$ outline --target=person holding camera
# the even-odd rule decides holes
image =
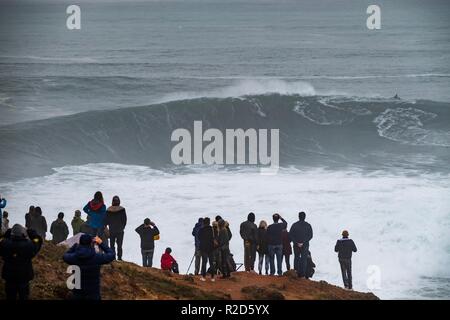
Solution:
[[[148,218],[144,219],[144,223],[134,230],[140,235],[141,241],[141,250],[143,262],[143,267],[152,267],[154,250],[154,243],[155,239],[159,239],[159,235],[160,233],[157,227],[154,222],[153,222]]]
[[[270,225],[267,230],[268,248],[269,255],[270,261],[270,274],[275,276],[275,256],[277,261],[277,273],[280,277],[282,274],[282,258],[283,254],[282,233],[283,229],[287,229],[287,223],[277,212],[273,216],[274,223]],[[281,219],[281,223],[279,222]]]
[[[109,264],[115,259],[115,253],[98,236],[94,237],[88,234],[84,234],[80,236],[79,244],[74,245],[64,254],[63,259],[68,265],[75,265],[79,267],[81,272],[81,280],[80,287],[72,289],[73,299],[76,300],[101,300],[101,294],[100,290],[101,278],[100,270],[102,265]],[[101,251],[97,253],[95,248],[96,244]]]
[[[34,274],[32,260],[37,254],[41,248],[43,240],[34,230],[25,228],[19,224],[15,224],[12,228],[8,230],[0,240],[0,255],[4,261],[2,273],[2,277],[5,281],[5,291],[7,300],[16,300],[17,296],[21,300],[28,300],[30,292],[29,282],[34,279]]]

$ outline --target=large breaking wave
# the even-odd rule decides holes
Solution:
[[[395,99],[318,96],[306,90],[306,95],[289,94],[299,88],[285,88],[284,94],[260,94],[237,97],[219,98],[207,97],[181,100],[145,106],[104,111],[94,111],[43,120],[22,123],[0,127],[0,160],[0,180],[7,180],[50,173],[52,168],[69,165],[79,165],[89,163],[112,162],[127,164],[147,165],[156,168],[171,168],[170,152],[173,144],[170,140],[171,132],[178,127],[192,130],[194,120],[202,120],[204,129],[213,128],[224,130],[228,128],[276,128],[280,129],[280,166],[339,167],[356,166],[366,169],[407,168],[436,171],[446,171],[450,162],[450,104],[421,100],[411,102]]]

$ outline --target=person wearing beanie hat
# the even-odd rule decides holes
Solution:
[[[249,272],[254,270],[254,267],[256,256],[257,235],[258,231],[257,225],[255,223],[255,214],[251,211],[248,215],[247,220],[241,223],[240,228],[240,235],[244,242],[244,261],[245,271]]]
[[[18,224],[16,224],[5,233],[0,242],[0,255],[3,259],[3,264],[2,277],[5,281],[5,291],[7,300],[16,300],[17,296],[21,300],[27,300],[29,297],[30,289],[29,282],[34,279],[34,274],[32,260],[38,253],[42,245],[43,239],[33,229],[28,230]]]
[[[74,245],[64,254],[63,259],[68,265],[75,265],[79,267],[81,272],[81,282],[79,287],[72,289],[73,299],[78,300],[101,300],[101,294],[100,290],[101,284],[101,275],[100,271],[102,265],[108,264],[115,259],[115,253],[98,236],[94,237],[88,234],[82,234],[79,240],[79,244]],[[97,253],[95,249],[95,245],[99,246],[100,252]]]
[[[352,265],[351,260],[352,256],[352,252],[357,252],[356,246],[353,240],[349,238],[349,233],[346,229],[342,233],[342,238],[336,241],[335,250],[338,254],[338,259],[340,264],[344,287],[349,290],[352,290]]]

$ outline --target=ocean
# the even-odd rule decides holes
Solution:
[[[81,209],[97,190],[102,190],[108,203],[114,194],[120,196],[129,216],[124,245],[124,259],[140,263],[139,239],[134,230],[147,216],[156,222],[162,233],[154,257],[154,265],[168,245],[185,273],[193,254],[192,228],[199,217],[221,215],[229,221],[234,234],[230,246],[237,262],[244,260],[239,225],[252,210],[258,222],[278,212],[292,224],[301,210],[315,229],[310,251],[317,266],[315,279],[341,285],[339,264],[333,249],[342,229],[348,229],[359,250],[354,256],[354,289],[373,292],[384,299],[450,299],[450,236],[450,178],[450,4],[446,1],[378,1],[382,14],[382,29],[368,31],[366,24],[368,1],[142,1],[81,1],[81,30],[66,29],[68,1],[16,1],[0,2],[0,192],[7,200],[11,223],[22,223],[29,204],[40,205],[49,223],[63,210],[69,222],[75,209]],[[206,128],[280,129],[280,169],[277,175],[264,176],[253,166],[172,165],[170,133],[179,128],[191,129],[199,119]]]

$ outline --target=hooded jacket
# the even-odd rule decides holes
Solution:
[[[16,238],[11,236],[11,229],[9,229],[1,240],[0,243],[0,255],[4,261],[2,273],[2,277],[5,281],[9,281],[17,283],[25,283],[31,281],[34,277],[34,273],[32,264],[32,260],[39,251],[42,245],[42,238],[33,230],[27,230],[28,237]]]
[[[292,241],[294,245],[300,243],[308,243],[313,237],[313,231],[311,226],[308,222],[304,221],[296,221],[292,226],[289,232],[289,236]]]
[[[75,235],[81,232],[81,228],[84,223],[84,220],[80,217],[75,217],[77,216],[73,217],[71,224],[73,231],[73,235]]]
[[[96,229],[103,228],[105,225],[106,207],[102,202],[98,202],[94,200],[93,200],[84,206],[83,210],[89,217],[88,222],[87,222],[90,227]]]
[[[44,239],[45,239],[46,234],[47,230],[47,223],[45,217],[39,214],[35,213],[34,214],[30,214],[30,218],[29,222],[30,224],[29,229],[32,229],[36,231],[38,235]]]
[[[126,209],[119,205],[120,206],[111,206],[107,209],[106,214],[105,223],[109,228],[110,233],[120,233],[124,231],[126,226],[127,220]]]
[[[255,223],[248,220],[240,224],[240,234],[243,240],[245,241],[249,241],[252,243],[256,243],[257,239],[257,229],[258,229]]]
[[[194,227],[192,233],[192,234],[194,237],[195,243],[195,247],[197,250],[200,249],[200,243],[199,236],[198,234],[200,229],[202,228],[203,224],[202,222],[197,222]]]
[[[66,240],[69,234],[69,230],[67,225],[65,221],[61,219],[56,219],[51,225],[50,232],[53,236],[52,241],[55,245],[61,242]]]
[[[83,295],[87,295],[100,298],[100,281],[101,277],[100,273],[101,265],[107,264],[113,261],[115,257],[114,251],[107,247],[105,243],[98,245],[103,252],[104,253],[96,253],[95,249],[91,245],[87,246],[76,244],[73,246],[64,254],[63,259],[67,264],[79,266],[81,271],[81,289],[73,289],[73,291]]]

